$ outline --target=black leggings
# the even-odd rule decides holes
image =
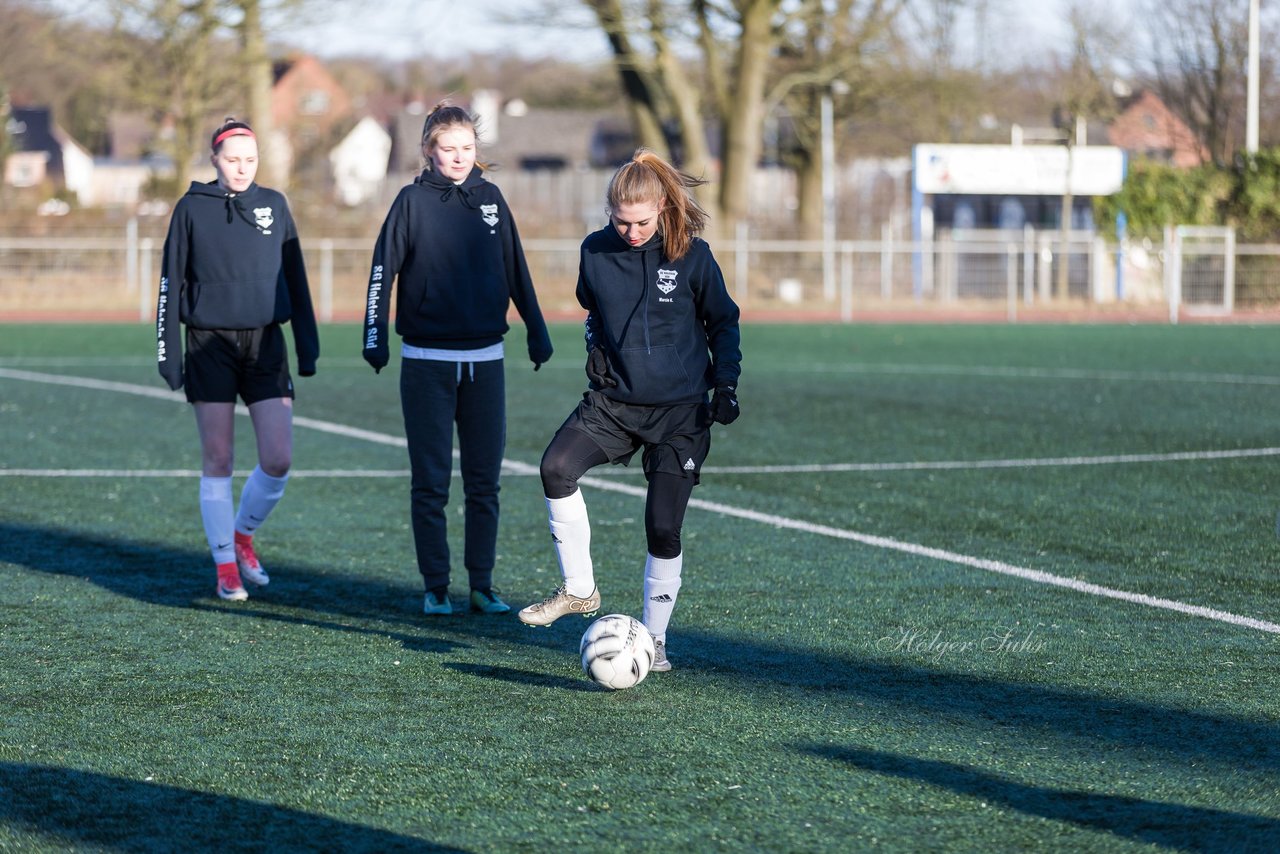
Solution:
[[[656,558],[670,559],[681,555],[681,531],[684,517],[694,484],[694,477],[655,472],[648,476],[645,516],[645,527],[648,552]],[[608,456],[593,439],[576,429],[560,429],[547,448],[541,460],[540,471],[545,497],[556,499],[568,497],[576,491],[579,478],[591,468],[608,462]]]

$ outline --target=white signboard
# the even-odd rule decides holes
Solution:
[[[914,180],[916,190],[926,194],[1027,195],[1063,195],[1067,185],[1067,149],[1059,145],[966,145],[920,144],[914,148]],[[1124,157],[1122,149],[1112,146],[1078,146],[1073,149],[1071,168],[1071,193],[1077,196],[1100,196],[1113,194],[1121,188],[1124,175]]]

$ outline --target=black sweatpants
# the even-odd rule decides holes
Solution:
[[[445,514],[453,465],[453,436],[456,423],[465,506],[464,562],[471,588],[491,588],[499,517],[499,477],[505,445],[505,381],[503,360],[463,363],[403,358],[401,372],[401,398],[411,469],[411,516],[418,566],[427,590],[448,585],[450,576],[450,555]]]

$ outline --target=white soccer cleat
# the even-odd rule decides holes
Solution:
[[[671,670],[672,666],[666,654],[666,644],[665,640],[654,640],[654,647],[655,650],[653,663],[650,669],[654,672],[666,672]]]
[[[231,601],[245,601],[248,597],[247,592],[243,586],[238,571],[234,565],[228,564],[218,568],[217,577],[217,594],[220,599]]]
[[[257,557],[251,541],[244,542],[236,541],[235,546],[236,563],[241,577],[245,580],[259,587],[268,586],[269,578]]]

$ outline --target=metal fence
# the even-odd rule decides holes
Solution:
[[[951,232],[925,243],[901,239],[886,227],[878,240],[793,241],[761,239],[743,226],[732,238],[715,241],[713,247],[730,289],[747,316],[851,321],[891,309],[905,317],[945,309],[976,310],[1015,322],[1033,310],[1065,305],[1141,309],[1174,321],[1188,312],[1228,312],[1280,304],[1280,245],[1240,245],[1226,234],[1172,228],[1160,243],[1109,244],[1090,232],[1072,232],[1064,254],[1058,232]],[[0,319],[47,318],[89,319],[95,317],[152,319],[160,267],[160,242],[129,229],[115,237],[0,238]],[[302,241],[320,320],[353,320],[363,313],[372,245],[369,240],[318,238]],[[579,240],[529,239],[524,246],[544,311],[555,316],[580,312],[574,297]],[[1067,258],[1066,293],[1061,293],[1060,267]]]

